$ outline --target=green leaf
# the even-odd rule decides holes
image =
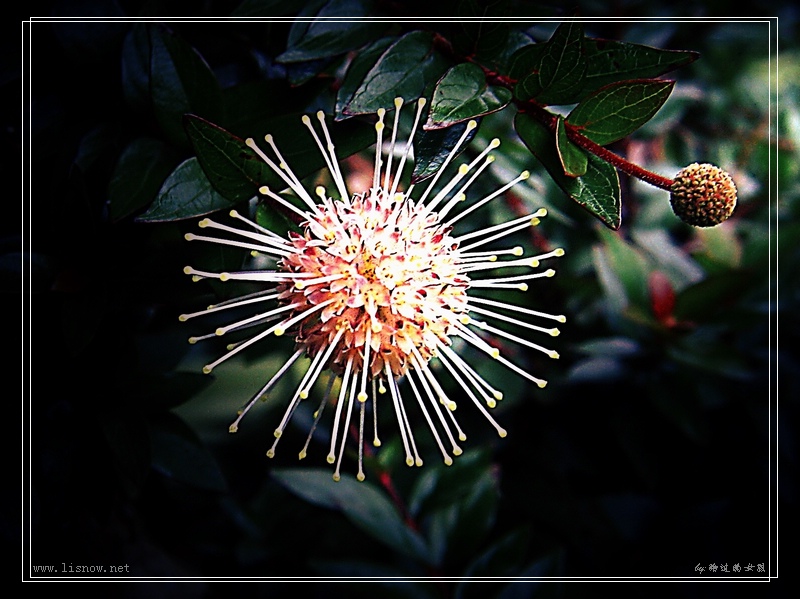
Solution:
[[[589,153],[586,173],[580,177],[572,178],[565,175],[553,136],[545,126],[525,113],[518,113],[514,122],[515,128],[523,141],[530,150],[543,164],[552,178],[570,198],[601,220],[608,227],[615,230],[621,226],[621,201],[618,174],[614,167]]]
[[[388,47],[398,39],[394,37],[384,37],[376,41],[368,47],[359,52],[353,59],[343,79],[337,94],[335,112],[336,121],[349,117],[344,112],[345,108],[350,101],[369,71]]]
[[[272,474],[274,478],[292,492],[313,504],[342,512],[353,524],[377,540],[402,554],[424,562],[429,560],[428,550],[419,534],[407,526],[390,500],[370,482],[359,482],[352,476],[344,475],[339,482],[333,481],[329,470],[308,468],[289,469],[273,470]]]
[[[285,52],[278,56],[276,60],[283,63],[293,63],[332,57],[353,50],[378,37],[386,30],[388,24],[372,19],[358,19],[353,16],[372,14],[371,2],[364,0],[332,0],[323,5],[312,21],[296,20],[292,26],[289,42],[289,46]]]
[[[110,216],[114,222],[128,216],[152,202],[167,177],[175,167],[177,160],[177,155],[172,148],[163,142],[149,138],[139,138],[131,142],[121,155],[110,180],[108,192]]]
[[[266,185],[276,192],[287,187],[285,183],[244,141],[218,126],[192,115],[187,115],[185,119],[187,133],[197,154],[198,159],[209,180],[217,191],[225,197],[231,205],[247,200],[255,196],[260,186]],[[301,180],[325,167],[325,160],[307,128],[302,124],[301,115],[293,114],[274,118],[262,125],[262,131],[272,133],[285,161]],[[363,149],[374,142],[374,127],[366,123],[354,121],[327,124],[336,148],[337,157],[341,159]],[[262,135],[254,133],[253,138],[263,139]]]
[[[564,118],[559,116],[557,120],[556,139],[557,150],[564,174],[570,177],[578,177],[586,174],[588,163],[588,158],[585,152],[569,140],[567,136]]]
[[[379,108],[393,109],[395,98],[416,99],[424,95],[427,87],[437,81],[447,68],[447,61],[433,48],[433,33],[421,31],[412,31],[399,39],[386,50],[375,65],[369,71],[343,111],[347,115],[376,113]]]
[[[533,65],[532,72],[520,80],[515,87],[515,95],[522,100],[534,99],[543,104],[568,104],[574,102],[576,93],[580,91],[587,66],[582,46],[583,40],[583,25],[579,22],[570,21],[561,23],[551,37],[543,46],[536,57],[536,61]],[[530,50],[531,55],[538,53]]]
[[[220,127],[194,115],[187,115],[184,120],[187,134],[197,155],[198,160],[206,176],[216,190],[229,201],[231,205],[245,201],[255,196],[260,185],[275,183],[277,178],[266,163],[242,140]]]
[[[223,105],[220,87],[212,71],[200,55],[185,41],[169,32],[164,26],[156,25],[150,28],[151,46],[150,78],[151,94],[157,119],[162,129],[169,140],[178,145],[185,146],[187,142],[182,123],[183,116],[189,112],[213,121],[220,121],[223,115]]]
[[[199,439],[192,429],[178,417],[170,413],[161,420],[153,424],[150,429],[150,450],[153,468],[167,478],[204,490],[223,492],[227,489],[227,483],[215,459]]]
[[[646,123],[660,108],[668,98],[674,86],[674,81],[652,80],[638,80],[634,81],[622,81],[606,86],[583,100],[571,111],[567,118],[567,123],[577,128],[582,135],[601,145],[606,145],[625,137]]]
[[[169,176],[161,188],[156,199],[146,213],[137,218],[137,222],[159,222],[180,220],[200,216],[231,207],[235,204],[227,199],[216,191],[202,169],[197,158],[192,157],[179,165]]]
[[[511,91],[503,87],[488,85],[482,69],[477,65],[470,63],[462,63],[450,69],[437,84],[433,94],[431,107],[425,129],[441,128],[487,114],[501,109],[510,102],[512,95]]]
[[[441,167],[467,128],[468,123],[462,122],[445,129],[424,130],[416,135],[413,141],[415,161],[411,178],[411,182],[416,184],[434,175]],[[478,130],[477,126],[467,136],[454,158],[464,151]]]
[[[698,52],[665,50],[631,43],[599,39],[586,38],[583,43],[587,64],[587,69],[579,100],[606,85],[623,80],[653,78],[695,61],[699,56]]]
[[[598,230],[611,269],[623,288],[627,301],[644,310],[650,311],[650,303],[647,284],[649,271],[648,261],[639,249],[627,242],[619,235],[604,229]]]

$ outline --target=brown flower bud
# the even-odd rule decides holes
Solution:
[[[732,213],[736,205],[737,193],[735,185],[730,175],[719,167],[709,164],[693,163],[682,169],[675,177],[670,190],[670,203],[675,214],[686,223],[698,227],[708,227],[717,225],[726,220]]]

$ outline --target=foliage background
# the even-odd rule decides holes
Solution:
[[[712,230],[691,230],[671,215],[666,194],[623,177],[623,227],[615,235],[566,198],[522,146],[501,113],[483,123],[480,136],[502,136],[510,168],[532,170],[531,191],[517,200],[551,212],[539,231],[567,252],[536,306],[568,314],[558,344],[561,360],[547,363],[548,388],[532,392],[511,379],[498,417],[510,431],[506,440],[472,434],[465,454],[448,470],[429,459],[423,470],[401,468],[390,443],[380,458],[427,549],[416,551],[376,474],[352,496],[350,483],[320,483],[310,462],[298,473],[289,447],[272,462],[263,457],[282,402],[259,406],[234,437],[226,433],[234,412],[285,354],[280,346],[234,362],[211,378],[198,373],[204,356],[191,352],[177,315],[198,303],[198,291],[180,271],[197,257],[181,236],[193,223],[144,223],[136,221],[173,167],[193,154],[181,130],[147,110],[147,90],[126,88],[126,43],[132,24],[41,23],[32,25],[30,112],[30,205],[22,204],[28,236],[22,257],[16,218],[3,223],[3,296],[14,304],[21,282],[30,285],[30,393],[23,396],[23,429],[30,434],[24,469],[24,552],[33,564],[128,564],[131,576],[204,579],[193,584],[134,585],[119,591],[126,596],[279,595],[296,589],[279,583],[245,589],[212,582],[212,577],[350,576],[445,577],[449,580],[385,583],[379,593],[399,597],[530,597],[578,594],[575,584],[459,583],[463,576],[695,576],[695,564],[769,563],[770,492],[786,514],[795,504],[796,437],[792,428],[797,408],[796,355],[781,350],[796,345],[798,304],[798,141],[796,14],[788,5],[754,5],[752,14],[781,15],[779,111],[770,113],[767,25],[732,21],[648,22],[643,17],[669,15],[642,2],[618,2],[612,14],[594,2],[580,5],[580,15],[634,17],[630,20],[586,23],[594,36],[701,53],[700,60],[675,72],[676,90],[652,122],[612,148],[651,170],[669,175],[695,159],[716,162],[731,170],[740,188],[740,205],[732,221]],[[210,65],[234,120],[253,123],[288,109],[284,98],[250,96],[240,84],[284,76],[270,59],[285,50],[289,24],[169,24]],[[171,2],[52,2],[36,15],[174,15]],[[330,79],[317,77],[291,93],[292,111],[301,103],[312,111],[330,100]],[[19,118],[7,112],[3,135],[12,165],[22,142]],[[670,589],[682,596],[729,596],[734,585],[679,585]],[[674,326],[661,312],[664,279],[678,293]],[[225,15],[260,3],[206,2],[203,15]],[[22,77],[18,64],[4,67],[3,89],[13,97]],[[713,18],[721,7],[691,3],[684,13]],[[357,596],[375,593],[372,585],[341,583],[340,591]],[[781,200],[773,213],[768,182],[777,173]],[[769,456],[781,462],[781,486],[768,466]],[[780,321],[780,353],[768,319]],[[782,399],[778,429],[772,427],[776,398]],[[292,15],[304,2],[281,4]],[[535,15],[564,15],[539,6]],[[543,40],[555,24],[541,24]]]

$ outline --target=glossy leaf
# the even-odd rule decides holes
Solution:
[[[158,25],[150,27],[151,50],[150,75],[151,95],[157,119],[166,136],[176,145],[187,145],[186,135],[183,129],[182,121],[184,114],[193,113],[213,121],[219,121],[222,117],[223,109],[221,89],[212,71],[200,55],[188,44],[162,26]]]
[[[542,104],[568,104],[573,102],[581,87],[586,71],[586,59],[582,48],[583,38],[583,28],[581,23],[572,21],[560,24],[550,39],[543,46],[540,51],[532,51],[536,56],[536,61],[532,66],[532,72],[520,80],[515,88],[515,95],[522,100],[535,99]]]
[[[387,25],[378,20],[353,18],[354,15],[370,14],[372,3],[365,0],[331,0],[322,6],[312,21],[296,20],[293,25],[290,40],[290,44],[286,51],[277,57],[277,62],[292,63],[327,58],[353,50],[376,38],[386,30]]]
[[[414,168],[411,179],[412,183],[416,184],[434,175],[438,169],[442,166],[450,153],[467,128],[467,123],[463,122],[444,129],[424,130],[416,134],[414,141],[414,153],[415,159]],[[456,155],[460,154],[468,145],[477,132],[477,126],[467,136]]]
[[[204,172],[214,188],[232,204],[242,202],[256,195],[258,188],[274,180],[275,176],[269,167],[244,141],[225,130],[205,120],[193,115],[187,115],[185,119],[185,127]]]
[[[155,200],[147,212],[136,219],[140,222],[157,222],[181,220],[208,214],[223,209],[232,207],[235,203],[227,199],[215,190],[201,167],[197,158],[192,157],[179,165],[169,176],[161,188]]]
[[[447,61],[433,48],[433,33],[421,31],[413,31],[403,36],[388,48],[373,67],[366,75],[350,101],[342,112],[348,115],[375,113],[380,108],[393,109],[395,98],[402,97],[407,100],[414,100],[423,96],[427,87],[435,83],[447,69]]]
[[[354,477],[344,474],[339,482],[332,480],[330,471],[326,469],[298,468],[276,470],[272,472],[273,477],[293,493],[314,504],[341,512],[356,526],[371,536],[399,553],[426,562],[428,558],[428,551],[422,538],[406,525],[390,500],[370,482],[358,482]]]
[[[277,192],[287,187],[283,181],[244,141],[218,126],[192,115],[185,118],[187,132],[197,154],[197,158],[213,187],[232,205],[253,198],[264,184]],[[283,157],[294,173],[301,179],[325,167],[325,162],[309,131],[302,123],[300,115],[293,114],[273,119],[263,124],[261,129],[272,133]],[[340,123],[328,123],[339,160],[361,150],[374,141],[374,127],[366,123],[348,121]],[[257,139],[264,139],[259,135],[253,135]]]
[[[567,118],[567,123],[577,128],[581,134],[600,145],[606,145],[625,137],[646,123],[661,107],[669,96],[674,85],[674,81],[652,80],[638,80],[634,81],[621,81],[604,87],[580,102],[570,113]]]
[[[499,110],[508,104],[512,96],[511,91],[504,87],[488,85],[483,70],[477,65],[470,63],[462,63],[452,68],[439,80],[434,91],[426,129],[442,128]]]
[[[654,78],[695,61],[699,56],[698,52],[666,50],[632,43],[601,39],[586,38],[583,45],[587,62],[587,69],[582,88],[582,98],[606,85],[623,80]]]
[[[586,174],[588,163],[588,158],[585,152],[568,139],[564,119],[559,116],[557,121],[556,138],[556,144],[557,150],[564,174],[570,177],[578,177]]]
[[[358,53],[353,59],[343,79],[337,94],[335,113],[337,121],[348,117],[344,112],[345,108],[361,84],[367,74],[387,48],[396,41],[397,37],[386,37],[377,40],[369,46]]]
[[[553,136],[546,127],[525,113],[518,113],[514,122],[515,128],[523,141],[530,150],[543,164],[553,179],[570,198],[601,220],[609,228],[617,230],[621,224],[621,199],[618,175],[615,168],[593,155],[588,155],[587,170],[583,176],[572,178],[565,175]]]
[[[177,155],[165,142],[150,138],[139,138],[130,143],[120,157],[109,183],[108,195],[109,199],[109,210],[112,220],[117,221],[132,214],[152,202],[165,180],[177,163]]]

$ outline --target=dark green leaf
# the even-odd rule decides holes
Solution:
[[[557,121],[556,138],[557,151],[562,165],[564,174],[570,177],[578,177],[586,174],[588,163],[588,158],[586,154],[583,150],[571,142],[567,137],[565,123],[563,117],[559,116]]]
[[[619,234],[603,229],[599,229],[599,234],[612,272],[622,286],[628,302],[644,310],[648,310],[650,303],[647,285],[649,267],[646,258],[639,249],[624,240]]]
[[[170,415],[150,427],[150,448],[153,468],[167,478],[201,489],[210,491],[223,492],[227,489],[227,483],[215,459],[190,428],[176,416]]]
[[[271,475],[292,492],[313,504],[340,511],[356,526],[374,538],[400,553],[424,562],[428,562],[428,551],[422,538],[405,524],[395,507],[385,495],[369,482],[359,482],[353,477],[345,475],[337,482],[333,480],[328,470],[308,468],[274,470]]]
[[[450,69],[437,84],[433,95],[431,108],[425,128],[429,129],[445,127],[499,110],[508,104],[512,96],[511,91],[503,87],[488,85],[482,69],[477,65],[470,63],[462,63]]]
[[[376,41],[356,55],[348,68],[337,94],[335,113],[336,120],[341,120],[348,117],[343,111],[361,84],[367,74],[387,48],[396,41],[397,37],[384,37]]]
[[[185,41],[169,32],[164,26],[156,25],[149,28],[152,48],[150,70],[151,94],[156,116],[166,136],[175,144],[186,145],[187,141],[182,122],[183,116],[188,113],[193,113],[213,121],[220,121],[223,115],[223,107],[221,89],[212,71],[200,55]]]
[[[509,36],[510,27],[508,21],[498,20],[492,20],[486,17],[510,17],[504,9],[508,4],[501,2],[494,2],[490,3],[474,0],[461,0],[456,7],[456,17],[458,21],[454,26],[454,30],[450,38],[456,53],[462,56],[469,56],[482,63],[498,56],[504,49]]]
[[[552,133],[543,125],[525,113],[518,113],[515,119],[515,128],[523,141],[530,150],[543,164],[553,179],[569,197],[600,219],[608,227],[615,230],[621,226],[621,201],[618,174],[614,167],[593,155],[588,155],[587,171],[585,175],[575,178],[567,177],[564,173]]]
[[[193,157],[180,164],[169,176],[161,188],[156,199],[147,212],[136,219],[140,222],[158,222],[171,221],[191,218],[207,214],[223,209],[232,207],[234,204],[216,191],[200,166],[197,158]]]
[[[576,93],[580,90],[586,70],[586,59],[582,48],[583,38],[583,28],[581,23],[572,21],[560,24],[550,39],[545,43],[538,56],[532,72],[520,80],[515,89],[515,95],[522,100],[535,99],[542,104],[568,104],[574,102]]]
[[[697,59],[700,54],[690,51],[676,51],[660,49],[631,43],[610,40],[585,38],[584,42],[587,64],[587,69],[579,100],[606,85],[622,80],[654,78],[680,67],[691,63]]]
[[[227,88],[223,92],[226,116],[225,123],[218,123],[233,135],[243,138],[260,133],[266,125],[281,115],[291,115],[291,119],[297,119],[297,106],[306,106],[319,91],[313,86],[292,87],[285,79],[267,80],[251,81]]]
[[[379,108],[389,109],[393,108],[395,98],[416,99],[423,96],[427,87],[435,83],[447,69],[447,63],[433,46],[433,33],[421,31],[412,31],[398,40],[386,50],[375,65],[367,74],[343,111],[347,115],[376,113]]]
[[[173,149],[163,142],[149,138],[137,138],[123,152],[114,170],[108,189],[109,210],[112,220],[117,221],[128,216],[152,202],[165,180],[177,163],[177,156]]]
[[[257,207],[255,220],[261,226],[276,233],[283,235],[288,231],[293,230],[298,231],[298,226],[288,219],[283,213],[276,210],[263,202],[260,202]]]
[[[276,177],[268,166],[244,141],[218,126],[193,115],[187,115],[185,119],[185,127],[203,170],[214,188],[228,200],[231,205],[245,201],[255,196],[259,187],[275,181]]]
[[[371,2],[367,0],[330,0],[319,11],[311,22],[297,20],[293,25],[287,50],[277,57],[277,61],[285,63],[302,62],[323,58],[328,58],[357,48],[381,35],[387,28],[386,24],[376,20],[353,18],[359,15],[372,14]]]
[[[515,81],[519,81],[539,70],[541,63],[543,54],[546,48],[546,43],[534,43],[529,40],[528,43],[514,51],[508,60],[508,65],[506,69],[509,78]]]
[[[462,122],[445,129],[424,130],[416,135],[413,142],[415,161],[411,182],[416,184],[434,175],[441,167],[467,128],[468,123]],[[467,136],[456,156],[466,148],[478,129],[476,126]]]
[[[253,198],[261,186],[265,185],[277,191],[288,187],[257,154],[240,139],[220,127],[192,115],[186,115],[186,128],[202,167],[215,189],[225,197],[231,205]],[[283,157],[294,173],[301,179],[316,172],[325,166],[325,161],[311,134],[302,123],[300,115],[293,114],[275,118],[263,124],[261,131],[252,136],[257,139],[262,139],[261,132],[271,132]],[[327,124],[336,147],[337,157],[341,159],[363,149],[374,141],[374,127],[366,123],[354,121]]]
[[[647,122],[660,108],[669,96],[674,85],[674,81],[652,80],[637,80],[635,81],[621,81],[604,87],[580,102],[568,115],[567,122],[578,129],[582,135],[601,145],[606,145],[625,137]]]

